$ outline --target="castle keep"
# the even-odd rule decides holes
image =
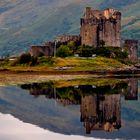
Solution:
[[[100,46],[100,43],[103,42],[104,42],[106,46],[109,46],[120,47],[121,43],[120,30],[121,32],[121,14],[120,12],[113,9],[108,9],[101,11],[103,10],[93,10],[92,8],[88,7],[87,7],[83,17],[81,19],[81,30],[80,28],[81,41],[82,45],[87,45],[96,47]]]

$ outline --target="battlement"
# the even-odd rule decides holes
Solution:
[[[101,19],[99,18],[106,19],[112,18],[115,19],[119,19],[119,21],[121,17],[121,13],[118,11],[110,8],[103,10],[95,10],[90,7],[86,7],[86,8],[83,18],[86,19],[94,18]]]
[[[80,36],[76,35],[60,35],[62,36],[58,36],[55,40],[60,43],[64,43],[72,41],[77,42],[81,41],[80,40]]]

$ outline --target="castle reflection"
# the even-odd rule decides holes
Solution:
[[[108,132],[115,130],[113,129],[117,129],[121,128],[121,95],[119,94],[114,94],[112,95],[100,95],[88,96],[82,97],[81,108],[81,122],[84,122],[84,126],[86,129],[86,133],[89,134],[93,130],[101,130],[110,131]]]
[[[59,103],[65,106],[70,105],[80,105],[80,114],[81,112],[80,121],[82,122],[87,134],[88,134],[92,133],[90,132],[96,130],[101,130],[109,132],[112,132],[113,130],[117,130],[121,128],[121,98],[123,98],[126,100],[138,100],[138,80],[134,79],[131,79],[127,80],[112,84],[107,84],[103,86],[85,85],[72,86],[64,87],[58,87],[53,85],[55,84],[51,83],[36,83],[25,85],[21,85],[21,88],[29,90],[31,95],[37,97],[41,95],[45,95],[46,98],[50,99],[54,99]]]

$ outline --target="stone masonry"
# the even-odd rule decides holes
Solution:
[[[58,36],[55,40],[57,42],[62,43],[66,43],[72,41],[76,42],[80,42],[80,36],[78,35],[60,35],[62,36]]]
[[[32,55],[30,56],[38,57],[42,55],[47,56],[53,56],[54,54],[54,42],[48,42],[44,45],[36,46],[38,45],[31,46],[30,51],[29,49],[29,53]]]
[[[92,8],[88,7],[87,7],[83,17],[81,19],[81,30],[80,28],[81,41],[82,45],[87,45],[97,47],[99,46],[101,41],[104,41],[106,46],[109,46],[120,47],[121,43],[120,30],[121,32],[121,14],[120,12],[113,9],[99,10],[93,10]]]
[[[129,40],[125,40],[124,45],[128,50],[128,54],[130,54],[128,56],[130,60],[134,61],[138,59],[138,40],[134,40],[130,39]]]

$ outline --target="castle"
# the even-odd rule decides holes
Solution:
[[[98,10],[93,10],[92,8],[88,7],[87,7],[85,12],[83,18],[81,18],[81,30],[80,28],[81,41],[82,45],[87,45],[97,47],[99,47],[101,42],[104,41],[106,46],[110,46],[119,47],[121,46],[121,39],[120,35],[121,27],[121,14],[120,12],[113,9],[107,9],[102,11]]]
[[[138,54],[137,56],[138,50],[138,41],[136,40],[126,40],[122,41],[121,34],[121,12],[118,11],[113,9],[97,10],[92,9],[91,7],[87,7],[83,16],[81,19],[80,24],[81,24],[80,31],[80,35],[64,35],[56,37],[57,38],[53,41],[46,44],[42,46],[32,46],[30,50],[30,54],[33,56],[39,56],[37,55],[41,52],[42,53],[46,56],[53,56],[55,49],[56,45],[58,48],[61,44],[65,44],[71,41],[78,42],[78,44],[82,45],[86,45],[96,47],[96,48],[104,45],[105,46],[121,47],[123,46],[127,47],[129,55],[129,59],[133,60],[137,60],[138,58]],[[51,52],[48,51],[52,50],[51,51]]]

